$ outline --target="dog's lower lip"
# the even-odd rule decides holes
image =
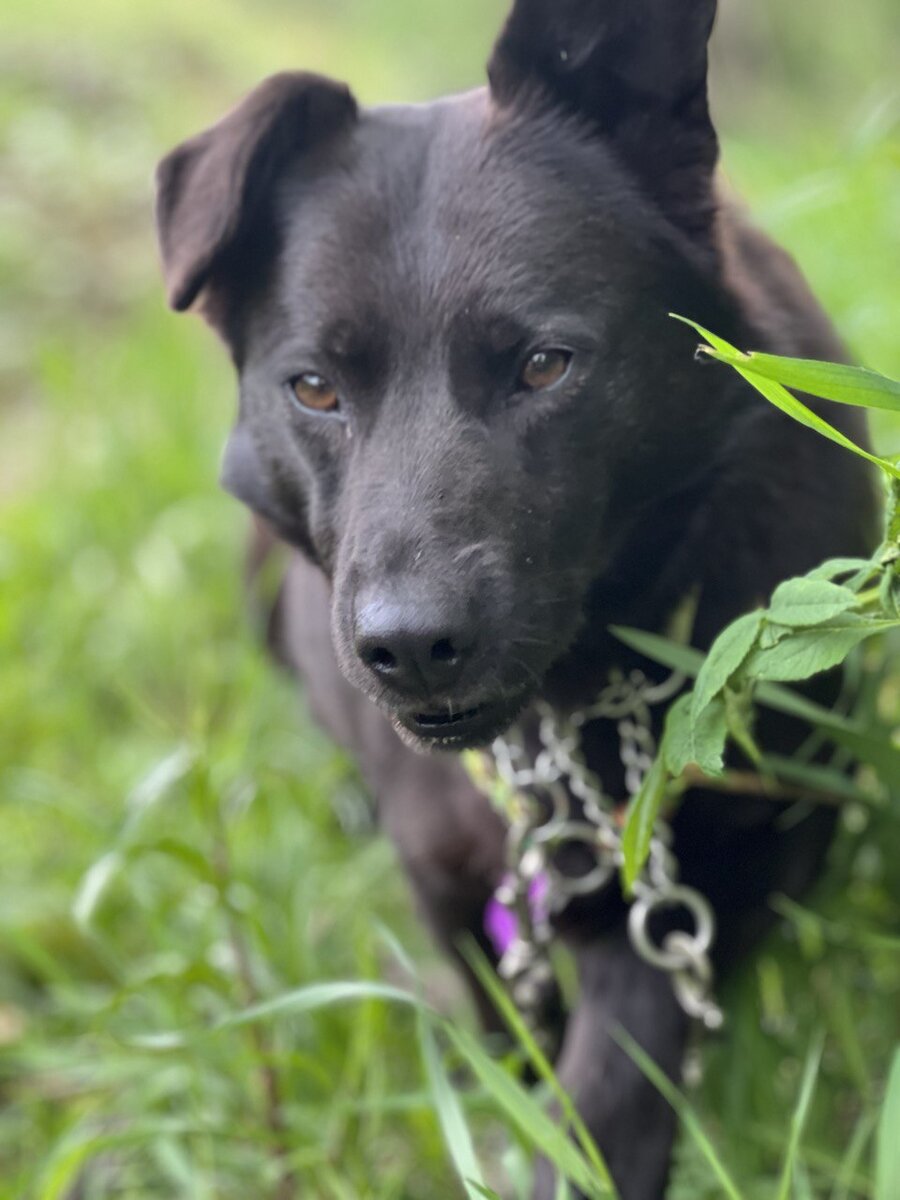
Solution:
[[[524,694],[514,700],[505,698],[486,701],[471,707],[452,712],[448,709],[438,712],[417,712],[408,710],[394,713],[394,718],[398,729],[413,737],[419,746],[456,750],[488,745],[518,714],[527,698]]]
[[[479,716],[484,709],[484,704],[455,713],[450,711],[435,713],[418,713],[414,715],[415,723],[425,729],[433,728],[437,730],[448,728],[467,722]]]

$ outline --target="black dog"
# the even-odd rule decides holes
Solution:
[[[699,597],[693,641],[704,648],[727,622],[762,601],[779,581],[831,556],[863,553],[871,543],[874,506],[869,480],[855,459],[779,415],[727,369],[693,362],[694,336],[666,314],[680,311],[742,346],[830,359],[842,350],[793,264],[716,191],[717,141],[707,107],[707,48],[715,0],[517,0],[489,64],[489,88],[422,106],[359,110],[345,86],[308,74],[280,74],[264,83],[219,124],[176,149],[160,166],[158,220],[170,301],[180,311],[196,302],[228,344],[241,380],[240,416],[226,455],[223,482],[295,550],[277,607],[275,635],[282,654],[307,679],[312,703],[326,729],[355,753],[431,925],[451,953],[466,930],[483,941],[483,910],[503,870],[504,827],[452,755],[422,756],[415,750],[485,745],[540,696],[562,711],[593,698],[614,664],[629,670],[636,661],[606,631],[617,622],[659,631],[686,594]],[[570,906],[558,920],[577,957],[582,995],[566,1027],[558,1070],[607,1156],[624,1200],[653,1200],[664,1193],[675,1121],[668,1107],[610,1038],[611,1026],[623,1025],[676,1078],[688,1028],[667,976],[635,958],[624,932],[625,905],[615,887]],[[765,931],[772,891],[796,895],[817,876],[834,821],[819,809],[785,829],[766,799],[723,800],[698,791],[688,795],[673,825],[683,879],[709,896],[718,914],[720,969]],[[584,733],[587,758],[613,794],[625,795],[614,724],[598,721]],[[789,753],[804,731],[763,719],[758,736],[771,749]],[[539,1166],[536,1196],[553,1195],[551,1172]],[[857,418],[833,416],[857,440],[866,436]],[[475,988],[486,1023],[496,1020]]]

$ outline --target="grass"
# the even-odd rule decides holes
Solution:
[[[462,1111],[449,1107],[436,1061],[458,1073],[469,1018],[456,985],[415,921],[389,846],[372,834],[369,809],[349,766],[311,728],[291,685],[267,665],[244,613],[238,574],[244,519],[214,484],[234,388],[222,353],[200,326],[164,312],[151,241],[149,178],[154,160],[175,140],[213,118],[260,75],[293,61],[352,77],[363,98],[414,96],[474,82],[503,4],[464,0],[444,12],[405,1],[249,5],[221,0],[150,4],[27,5],[4,6],[0,226],[0,662],[0,1199],[63,1197],[80,1175],[84,1197],[280,1197],[279,1175],[312,1200],[458,1198],[434,1105],[443,1096],[444,1129],[470,1123],[486,1187],[526,1188],[527,1155],[482,1083],[464,1088]],[[787,1194],[848,1200],[876,1196],[872,1149],[893,1048],[900,1039],[900,822],[896,811],[848,807],[828,877],[807,908],[787,907],[781,931],[728,991],[729,1031],[705,1051],[705,1078],[690,1089],[692,1110],[746,1200],[779,1196],[786,1147],[797,1143]],[[842,7],[830,1],[809,39],[784,30],[765,97],[721,87],[729,170],[769,228],[797,254],[861,361],[900,376],[898,111],[885,103],[897,16],[885,3],[878,37],[838,24]],[[423,1069],[415,1010],[370,997],[236,1025],[227,1019],[252,1004],[332,979],[409,983],[381,929],[388,927],[417,964],[426,996],[456,1021],[454,1049],[440,1031]],[[712,1200],[723,1193],[697,1140],[682,1139],[673,1200]],[[825,1047],[804,1120],[790,1129],[806,1065],[821,1033]],[[153,1038],[220,1022],[219,1033],[168,1049]],[[876,428],[881,451],[900,450],[900,429],[886,421]],[[738,37],[724,66],[747,75]],[[900,681],[892,681],[882,703],[900,709]],[[771,105],[788,114],[773,144]],[[831,75],[819,60],[835,48]]]

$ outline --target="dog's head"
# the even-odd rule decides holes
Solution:
[[[722,420],[698,392],[685,331],[667,319],[668,309],[709,312],[715,277],[713,171],[718,149],[706,102],[706,49],[716,0],[518,0],[490,61],[488,89],[422,106],[359,110],[346,87],[306,73],[269,79],[217,125],[174,150],[159,167],[158,220],[171,304],[181,310],[197,301],[230,347],[241,379],[240,416],[225,457],[224,484],[321,566],[333,584],[333,633],[342,669],[415,743],[455,746],[484,742],[506,725],[578,637],[592,585],[624,555],[637,516],[687,487],[709,454]]]

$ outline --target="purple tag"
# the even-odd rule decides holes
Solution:
[[[497,954],[502,957],[515,939],[518,933],[518,919],[512,908],[498,900],[496,895],[485,905],[484,918],[484,929]],[[540,873],[532,880],[529,886],[528,896],[532,919],[536,925],[542,923],[548,919],[547,898],[549,883],[546,873]],[[501,884],[501,889],[514,886],[514,879],[510,876],[506,876]]]

